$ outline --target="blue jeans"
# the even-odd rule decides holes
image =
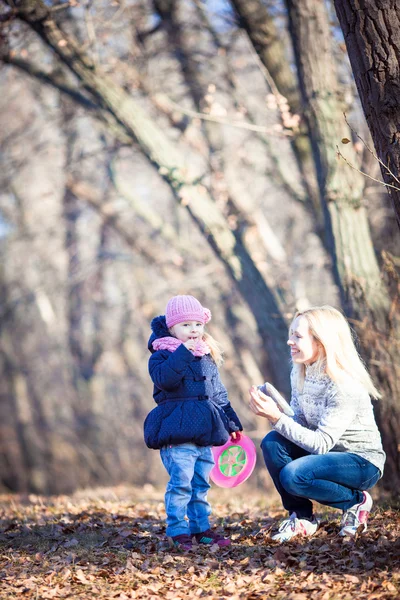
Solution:
[[[179,444],[181,445],[162,447],[161,452],[161,459],[170,477],[165,496],[165,507],[167,515],[167,527],[166,534],[171,537],[182,534],[193,534],[205,531],[210,527],[208,517],[212,511],[207,499],[207,493],[210,487],[209,480],[209,474],[215,464],[210,446],[200,447],[191,443]],[[189,522],[185,519],[186,515]]]
[[[344,452],[331,452],[321,455],[312,455],[284,437],[276,431],[272,431],[263,440],[261,445],[266,465],[277,490],[281,496],[283,505],[289,513],[295,512],[299,518],[311,518],[313,513],[312,500],[344,511],[363,500],[362,491],[372,488],[377,482],[381,476],[378,468],[370,462],[354,453]]]

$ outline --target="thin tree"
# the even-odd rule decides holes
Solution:
[[[282,35],[267,7],[261,0],[231,0],[232,5],[239,19],[239,24],[246,32],[265,69],[266,69],[278,92],[286,98],[291,112],[302,116],[302,104],[300,91],[290,64]],[[299,132],[293,137],[292,147],[303,180],[303,184],[318,222],[320,222],[320,206],[316,180],[315,168],[311,152],[310,142],[306,128],[306,122],[302,120]]]

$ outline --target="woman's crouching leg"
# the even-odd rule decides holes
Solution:
[[[281,473],[290,465],[296,462],[297,459],[307,454],[304,450],[275,431],[271,431],[263,440],[261,444],[265,463],[275,486],[282,499],[283,506],[290,514],[296,512],[297,516],[310,518],[312,515],[312,504],[307,498],[299,497],[286,489],[281,479]]]

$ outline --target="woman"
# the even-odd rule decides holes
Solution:
[[[380,396],[356,350],[348,323],[340,312],[329,306],[309,308],[297,313],[290,327],[288,344],[290,348],[293,365],[291,376],[293,418],[283,414],[273,400],[253,386],[250,391],[250,408],[256,414],[268,419],[273,429],[261,443],[266,466],[290,516],[281,523],[278,533],[271,538],[278,541],[286,541],[299,534],[310,536],[316,532],[318,523],[313,514],[312,500],[343,510],[340,534],[346,536],[367,528],[367,519],[372,507],[372,499],[368,492],[382,476],[385,457],[379,432],[375,422],[370,396],[376,398]]]

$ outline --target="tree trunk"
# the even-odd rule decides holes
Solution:
[[[385,449],[388,455],[385,480],[386,487],[394,489],[400,487],[400,455],[395,430],[400,431],[400,378],[399,324],[388,291],[383,283],[371,239],[366,211],[363,205],[363,176],[336,159],[336,146],[344,136],[351,139],[351,133],[344,119],[339,92],[339,86],[331,49],[331,36],[326,8],[323,0],[287,0],[290,30],[293,41],[301,91],[306,109],[306,113],[318,175],[319,186],[324,207],[327,233],[330,242],[336,277],[341,293],[343,306],[348,317],[355,326],[361,341],[363,356],[369,364],[371,372],[385,397],[378,403],[377,414]],[[348,144],[346,148],[346,156],[353,165],[358,163],[352,145]],[[390,417],[390,428],[386,422]]]
[[[219,124],[203,120],[202,127],[206,141],[205,146],[209,149],[210,189],[214,200],[218,199],[218,192],[223,185],[224,192],[223,214],[227,221],[233,219],[240,223],[241,229],[251,230],[251,236],[244,235],[241,242],[250,256],[265,251],[268,258],[273,256],[272,248],[274,235],[265,215],[261,208],[254,205],[253,197],[251,191],[236,194],[231,190],[226,174],[227,166],[223,151],[224,143],[223,129]],[[202,69],[198,56],[194,56],[199,39],[187,32],[186,27],[188,20],[184,18],[184,3],[176,0],[153,0],[155,8],[162,18],[168,37],[170,46],[174,54],[178,56],[184,78],[197,111],[204,112],[204,96],[213,77]],[[286,300],[287,291],[277,284],[273,275],[263,272],[268,287],[277,289],[279,295],[285,305],[294,305]],[[287,264],[282,261],[280,267],[280,274],[285,273],[286,279],[290,279]],[[236,90],[231,79],[231,93],[234,98]],[[265,236],[265,229],[269,229],[269,234]],[[189,13],[189,19],[195,17]]]
[[[289,62],[282,37],[276,26],[273,18],[269,13],[267,8],[261,0],[230,0],[239,17],[240,24],[247,33],[263,64],[273,80],[280,94],[287,99],[291,112],[299,115],[303,114],[302,102],[298,87],[295,83],[295,77]],[[312,156],[309,137],[304,121],[299,134],[295,136],[292,146],[303,181],[304,186],[313,206],[313,210],[318,222],[320,222],[320,202],[317,188],[314,162]]]
[[[78,468],[81,459],[76,431],[75,410],[72,383],[69,376],[68,356],[60,352],[62,340],[57,326],[52,327],[51,336],[48,330],[50,326],[43,318],[40,308],[41,302],[48,300],[45,278],[41,281],[42,286],[33,292],[20,283],[17,298],[10,296],[10,282],[0,269],[0,289],[3,307],[6,311],[0,338],[0,447],[1,481],[9,490],[40,493],[67,493],[82,483]],[[26,249],[21,245],[19,249],[21,256]]]
[[[392,201],[397,220],[400,228],[400,105],[399,101],[400,93],[399,66],[400,6],[397,0],[365,0],[361,5],[355,0],[335,0],[335,6],[346,44],[355,80],[365,115],[374,143],[378,157],[382,161],[381,168],[384,181],[390,185],[394,185],[397,189],[387,188]]]
[[[231,230],[225,219],[204,186],[190,180],[190,176],[186,171],[184,158],[142,108],[119,86],[109,77],[83,52],[79,48],[76,42],[59,28],[53,20],[46,6],[39,0],[21,0],[17,8],[17,16],[38,33],[45,43],[53,49],[60,58],[82,82],[85,88],[99,103],[101,107],[109,112],[133,140],[137,142],[148,160],[152,162],[169,185],[177,201],[185,206],[223,264],[256,318],[260,335],[266,348],[273,378],[278,388],[285,394],[289,394],[289,364],[286,345],[287,327],[280,309],[278,296],[268,286],[242,242],[240,232]],[[13,7],[13,2],[6,0]]]

